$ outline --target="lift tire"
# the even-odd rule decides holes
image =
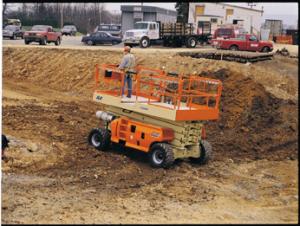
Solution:
[[[109,147],[110,145],[110,141],[111,135],[109,130],[105,129],[101,129],[97,128],[98,129],[92,129],[90,133],[89,134],[88,139],[88,143],[94,147],[98,150],[102,151],[106,151]]]
[[[203,165],[207,163],[211,156],[212,151],[212,147],[210,143],[209,142],[205,140],[201,140],[200,143],[200,157],[198,158],[190,158],[191,162],[198,164]]]
[[[174,160],[174,154],[171,145],[166,143],[156,143],[151,146],[149,154],[149,160],[151,164],[152,167],[157,168],[168,168],[173,164]]]
[[[143,37],[140,41],[140,47],[142,48],[146,48],[150,46],[150,42],[149,38],[145,37]]]
[[[195,48],[197,44],[197,39],[193,37],[189,37],[186,42],[186,47],[189,48]]]

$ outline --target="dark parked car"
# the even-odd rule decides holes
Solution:
[[[110,33],[113,37],[114,36],[122,38],[122,36],[121,25],[115,24],[101,24],[96,27],[94,32],[97,32],[102,31]]]
[[[118,44],[122,42],[122,39],[118,37],[115,37],[110,34],[107,32],[96,32],[89,35],[83,37],[81,41],[82,42],[88,45],[106,44],[110,44],[114,45]]]
[[[62,35],[66,35],[75,36],[77,31],[77,28],[73,25],[65,25],[61,30]]]
[[[17,37],[19,37],[23,38],[23,33],[24,33],[20,28],[20,26],[14,25],[7,25],[3,30],[3,38],[9,38],[15,40],[13,39],[17,39]]]

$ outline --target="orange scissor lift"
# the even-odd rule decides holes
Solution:
[[[219,116],[219,104],[222,87],[222,83],[218,80],[201,77],[193,75],[186,76],[155,69],[137,66],[135,70],[131,72],[133,79],[132,94],[131,98],[127,98],[127,88],[122,96],[122,89],[124,82],[124,72],[117,69],[117,65],[105,64],[100,66],[96,65],[95,70],[95,88],[93,96],[93,100],[104,105],[104,111],[99,111],[95,114],[98,118],[106,122],[105,128],[96,128],[91,131],[88,138],[90,144],[100,150],[107,150],[112,142],[127,147],[133,148],[148,153],[151,165],[155,167],[162,167],[166,168],[172,165],[175,159],[184,158],[189,158],[194,162],[202,164],[208,160],[211,150],[211,146],[205,139],[205,133],[203,125],[203,121],[208,120],[216,120]]]

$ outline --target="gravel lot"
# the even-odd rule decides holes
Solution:
[[[46,45],[49,46],[53,46],[57,48],[65,47],[70,48],[76,48],[101,49],[119,49],[123,47],[124,45],[123,43],[116,45],[106,45],[88,46],[84,44],[81,42],[82,36],[75,36],[77,37],[69,36],[63,36],[61,46],[56,47],[53,43]],[[198,45],[195,49],[185,48],[171,48],[160,46],[152,46],[148,48],[151,51],[150,49],[158,50],[177,51],[175,52],[188,51],[198,51],[203,49],[207,50],[208,49],[212,49],[212,47],[208,45],[206,46],[202,46]],[[275,42],[274,47],[274,52],[278,50],[278,49],[287,48],[291,55],[298,56],[298,45],[276,44]],[[24,41],[23,39],[13,40],[7,39],[3,39],[3,46],[25,46]],[[32,43],[28,46],[40,46],[38,43]],[[138,47],[135,47],[135,49],[139,49],[142,51],[144,50]]]

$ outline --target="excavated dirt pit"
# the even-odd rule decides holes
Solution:
[[[202,76],[220,79],[223,83],[220,120],[205,122],[208,141],[212,144],[214,151],[211,161],[207,165],[201,166],[194,165],[187,161],[179,161],[170,169],[151,169],[145,155],[131,150],[112,150],[108,152],[98,152],[86,143],[88,132],[99,124],[94,112],[102,108],[92,100],[94,64],[119,63],[122,56],[121,50],[77,50],[53,48],[39,48],[3,47],[3,68],[2,129],[11,141],[10,148],[6,150],[7,160],[2,162],[2,223],[296,223],[298,219],[298,60],[277,56],[271,61],[259,62],[254,65],[183,57],[167,50],[148,53],[147,50],[133,49],[139,64],[154,68],[165,66],[167,70],[188,74],[195,72]]]

